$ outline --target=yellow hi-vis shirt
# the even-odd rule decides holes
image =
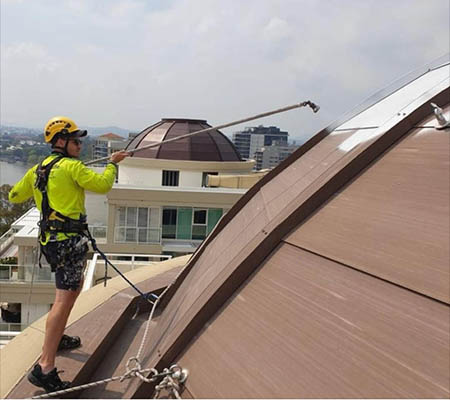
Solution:
[[[103,172],[99,174],[90,169],[77,159],[64,157],[52,167],[49,176],[47,187],[47,193],[50,207],[63,215],[73,219],[77,219],[86,214],[85,205],[85,190],[102,194],[107,193],[112,187],[117,173],[115,164],[108,164]],[[22,179],[14,185],[9,194],[9,201],[13,203],[21,203],[33,197],[37,207],[41,212],[42,195],[40,191],[35,187],[37,164],[28,170]],[[59,156],[53,153],[44,160],[43,165],[47,165],[52,160]],[[56,240],[64,240],[73,235],[67,235],[63,233],[57,233]],[[49,239],[50,234],[47,232],[45,241],[41,244],[46,244]]]

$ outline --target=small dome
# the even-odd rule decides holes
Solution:
[[[222,133],[216,129],[208,132],[203,133],[151,148],[143,150],[133,155],[140,158],[147,158],[177,160],[202,161],[242,161],[238,152],[231,141]],[[145,129],[136,136],[128,145],[126,150],[130,150],[147,146],[151,144],[160,142],[211,127],[205,120],[164,118],[159,122]]]

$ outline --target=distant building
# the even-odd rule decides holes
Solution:
[[[256,164],[255,169],[258,170],[264,169],[268,169],[272,168],[276,166],[294,152],[300,146],[296,145],[282,145],[274,144],[271,146],[266,146],[259,149],[255,152],[254,157]]]
[[[233,142],[243,159],[253,159],[256,151],[265,146],[270,146],[276,142],[281,145],[288,145],[288,132],[282,131],[277,127],[273,126],[267,127],[261,126],[247,128],[243,131],[233,133]]]
[[[138,134],[139,136],[139,132],[129,132],[128,135],[128,140],[130,141],[136,137]]]
[[[110,156],[113,152],[118,151],[124,149],[129,142],[121,136],[117,135],[113,133],[108,133],[98,137],[95,141],[92,148],[92,158],[95,159],[102,158]],[[98,163],[98,165],[105,165],[106,161]]]

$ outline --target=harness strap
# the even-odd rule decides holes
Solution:
[[[42,196],[41,211],[42,209],[42,217],[39,222],[40,230],[40,236],[41,240],[45,240],[45,232],[47,231],[48,219],[50,215],[53,210],[50,208],[48,196],[47,191],[47,186],[50,172],[54,165],[64,157],[57,157],[44,166],[43,165],[44,160],[40,163],[36,171],[37,178],[35,183],[35,187],[41,192]]]
[[[41,205],[42,213],[42,217],[39,222],[40,230],[40,237],[43,242],[45,239],[45,232],[50,231],[54,233],[60,232],[67,233],[81,233],[87,230],[88,226],[86,222],[86,216],[81,216],[80,219],[76,220],[63,215],[57,211],[52,209],[50,206],[47,190],[48,181],[50,172],[54,165],[64,158],[63,156],[58,156],[43,167],[43,160],[39,165],[36,171],[37,177],[35,184],[35,186],[42,194],[42,201]]]

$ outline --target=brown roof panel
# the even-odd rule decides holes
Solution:
[[[275,180],[269,182],[261,188],[261,192],[264,199],[267,211],[271,218],[274,218],[294,199],[322,176],[328,174],[336,165],[336,161],[347,156],[346,152],[339,150],[338,146],[352,135],[356,134],[357,130],[343,131],[336,135],[330,134],[320,142],[320,145],[315,146],[292,164],[289,169],[281,171]]]
[[[143,138],[142,136],[138,135],[135,136],[135,137],[131,139],[130,143],[128,144],[126,148],[129,149],[133,149],[137,147]],[[161,121],[148,127],[143,130],[142,132],[149,131],[147,130],[153,129],[161,125],[162,122]]]
[[[448,307],[432,300],[287,244],[281,244],[254,275],[229,300],[176,361],[179,365],[190,370],[186,388],[194,398],[409,398],[449,397],[448,369],[450,360],[448,349],[448,332],[450,328]]]
[[[449,238],[450,234],[450,189],[450,175],[449,132],[430,128],[418,128],[411,131],[409,135],[385,154],[374,164],[305,223],[297,228],[285,241],[375,275],[450,304]],[[418,125],[427,125],[425,120]]]
[[[156,143],[158,143],[164,140],[168,130],[173,125],[168,122],[160,122],[157,126],[153,125],[145,130],[130,142],[126,149],[133,149],[150,145]],[[139,157],[146,158],[156,158],[160,148],[159,146],[139,151]],[[152,135],[148,135],[147,132],[152,132]]]

